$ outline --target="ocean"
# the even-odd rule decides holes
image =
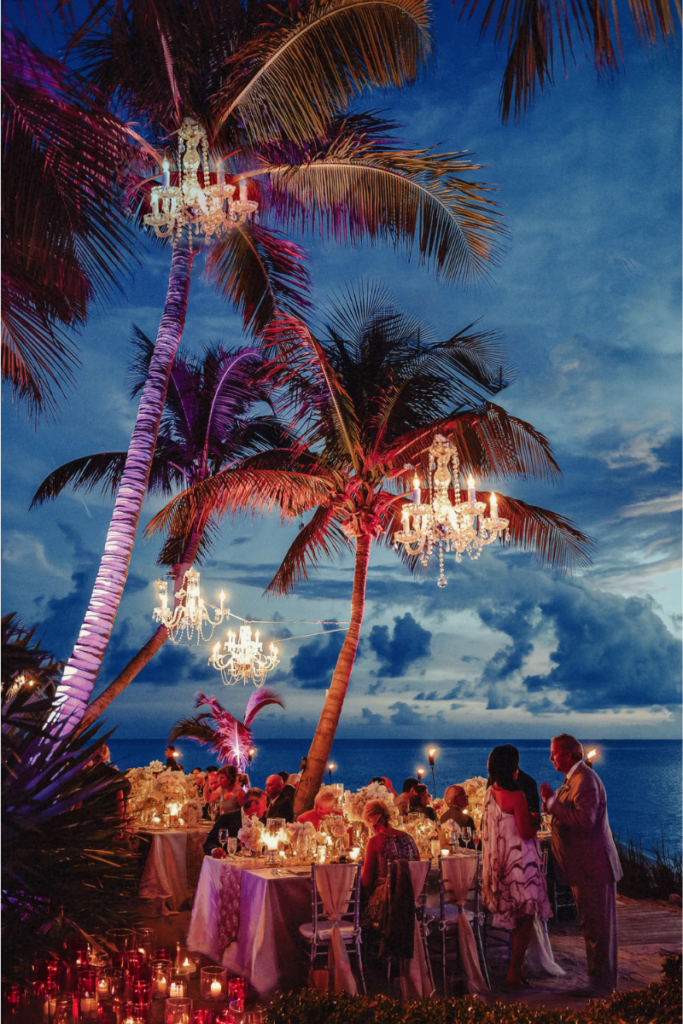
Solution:
[[[674,855],[681,852],[682,807],[681,744],[678,740],[611,740],[593,741],[600,754],[594,765],[606,788],[610,823],[614,832],[624,840],[631,837],[649,851],[656,842]],[[404,778],[415,773],[417,766],[426,768],[424,780],[433,794],[434,788],[427,760],[428,742],[413,740],[336,739],[330,760],[337,765],[332,781],[343,783],[346,789],[356,790],[377,775],[388,776],[398,791]],[[486,776],[487,753],[500,742],[513,742],[520,751],[520,766],[540,783],[547,780],[556,790],[562,779],[549,762],[549,743],[544,740],[454,740],[438,742],[435,769],[435,793],[442,797],[446,786],[476,775]],[[283,770],[298,771],[302,756],[308,753],[309,741],[305,739],[260,739],[250,775],[253,785],[263,786],[267,775]],[[109,743],[113,762],[121,769],[146,765],[154,758],[164,759],[165,738],[119,739],[114,736]],[[215,762],[208,749],[191,740],[176,743],[186,772]]]

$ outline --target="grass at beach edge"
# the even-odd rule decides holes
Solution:
[[[282,994],[267,1011],[267,1024],[674,1024],[681,1021],[681,953],[669,953],[664,957],[661,981],[640,990],[617,993],[609,999],[592,1002],[585,1011],[566,1008],[558,1010],[527,1006],[521,1003],[484,1002],[470,997],[444,1000],[430,999],[407,1003],[381,996],[353,996],[343,993],[308,991]]]

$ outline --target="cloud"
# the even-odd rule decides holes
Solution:
[[[643,465],[650,474],[665,465],[655,452],[671,437],[671,430],[663,430],[656,434],[642,433],[625,441],[615,450],[601,453],[600,457],[605,461],[610,469],[628,468]]]
[[[374,625],[368,639],[369,645],[380,661],[379,675],[394,678],[403,676],[409,666],[429,655],[432,633],[422,627],[413,617],[409,611],[403,617],[397,616],[394,620],[393,637],[389,638],[389,627],[385,625]]]
[[[402,728],[412,728],[422,726],[425,717],[421,715],[404,702],[399,701],[389,706],[389,710],[396,712],[390,716],[390,720],[394,726]]]
[[[361,724],[364,726],[380,729],[386,727],[386,720],[382,715],[374,713],[366,707],[361,708]]]
[[[304,689],[324,689],[330,686],[333,671],[338,659],[345,637],[345,632],[341,631],[327,634],[323,639],[314,639],[311,643],[302,644],[291,660],[290,670],[287,681],[294,685]]]
[[[683,499],[683,494],[680,493],[635,503],[622,509],[620,513],[621,518],[628,518],[644,516],[667,514],[676,511],[680,511]]]

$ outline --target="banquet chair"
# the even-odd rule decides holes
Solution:
[[[474,934],[479,963],[484,979],[490,989],[490,982],[484,952],[484,944],[482,936],[482,922],[483,918],[480,892],[482,861],[478,856],[477,865],[466,897],[464,909],[458,906],[455,894],[448,884],[444,874],[443,860],[440,856],[438,860],[439,878],[439,902],[437,906],[425,907],[425,918],[427,930],[433,925],[437,925],[441,936],[441,953],[443,993],[447,998],[447,937],[458,933],[458,920],[461,913],[465,915]],[[455,951],[458,963],[462,967],[459,941],[455,942]]]
[[[333,865],[318,866],[311,864],[312,911],[312,920],[301,925],[299,931],[304,941],[310,945],[310,970],[314,969],[316,957],[321,953],[327,951],[331,942],[333,923],[327,917],[318,886],[318,872],[332,872],[348,865]],[[337,922],[345,946],[350,947],[356,954],[363,993],[366,994],[366,989],[362,958],[360,916],[361,874],[361,864],[355,868],[353,883],[346,898],[345,909],[341,915],[341,920]]]
[[[420,937],[422,944],[430,983],[433,989],[433,978],[427,942],[428,928],[428,923],[426,915],[426,908],[429,878],[429,871],[427,871],[415,901],[415,911]],[[395,886],[395,876],[397,869],[398,861],[392,861],[389,865],[388,881],[389,891],[393,891]],[[386,954],[387,972],[387,984],[391,983],[391,972],[397,958]],[[406,862],[412,865],[421,862]]]

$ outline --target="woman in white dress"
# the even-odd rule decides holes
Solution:
[[[544,921],[552,916],[543,869],[541,851],[536,835],[539,826],[531,819],[525,795],[517,783],[518,761],[507,747],[497,747],[490,753],[488,766],[491,785],[486,794],[482,819],[483,863],[482,887],[484,904],[492,914],[494,927],[512,930],[512,950],[505,988],[512,991],[526,987],[527,983],[522,973],[522,965],[534,928],[534,918]]]

